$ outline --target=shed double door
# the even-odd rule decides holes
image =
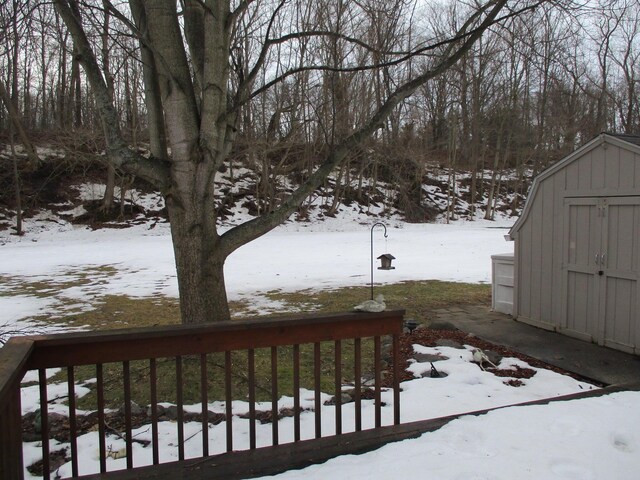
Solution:
[[[579,337],[625,351],[640,352],[640,197],[565,198],[565,236],[563,269],[565,292],[565,321],[562,326],[567,332]]]

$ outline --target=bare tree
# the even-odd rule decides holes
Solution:
[[[236,249],[269,231],[287,219],[298,207],[353,150],[380,128],[397,107],[420,87],[448,69],[467,53],[486,30],[503,16],[513,16],[535,4],[515,3],[511,10],[508,0],[490,0],[473,8],[452,37],[430,39],[411,51],[387,52],[389,60],[364,66],[353,63],[338,67],[321,63],[290,64],[274,70],[270,59],[297,48],[301,39],[339,39],[347,43],[353,52],[376,49],[359,38],[334,31],[292,28],[275,37],[273,26],[288,14],[289,2],[281,1],[274,4],[247,1],[233,5],[224,1],[184,0],[178,13],[175,2],[167,0],[132,1],[137,18],[145,17],[146,30],[139,30],[125,12],[109,4],[111,14],[127,25],[152,54],[158,74],[159,93],[165,118],[171,157],[147,159],[130,150],[120,128],[119,120],[92,45],[76,12],[81,6],[74,0],[56,0],[55,5],[70,32],[104,123],[110,158],[118,168],[146,179],[164,193],[169,213],[178,277],[183,322],[196,323],[229,319],[224,277],[224,261]],[[216,228],[216,174],[228,158],[237,139],[242,107],[260,95],[305,72],[323,72],[343,75],[401,64],[418,55],[426,55],[436,47],[443,47],[436,60],[413,72],[411,77],[393,87],[371,113],[345,135],[326,147],[321,164],[313,170],[302,184],[268,212],[221,234]],[[260,49],[253,53],[248,69],[235,70],[231,48],[243,34],[241,18],[255,13],[264,21]],[[353,12],[359,8],[357,3],[348,3]],[[261,75],[266,81],[256,84]]]
[[[112,103],[114,99],[114,83],[111,71],[111,64],[109,38],[110,21],[111,17],[108,0],[103,0],[102,4],[104,12],[101,35],[101,51],[103,75],[107,88]],[[105,186],[105,192],[103,196],[101,208],[102,212],[109,212],[113,209],[115,191],[116,175],[116,171],[114,163],[108,159],[109,153],[107,153],[107,176]],[[78,11],[75,11],[76,15],[78,15]]]
[[[551,164],[604,128],[633,134],[640,130],[638,4],[629,0],[603,0],[589,20],[572,14],[569,1],[485,0],[470,4],[452,2],[424,12],[424,3],[411,0],[353,0],[302,2],[295,0],[203,0],[55,1],[56,11],[45,1],[10,0],[1,4],[0,87],[5,87],[0,124],[18,134],[16,142],[26,144],[36,135],[64,134],[69,144],[90,137],[96,151],[104,147],[94,132],[104,131],[110,167],[128,182],[135,175],[149,181],[165,195],[170,216],[185,320],[196,322],[228,318],[223,273],[224,260],[239,246],[267,232],[297,210],[300,214],[322,190],[326,212],[335,213],[346,196],[356,195],[363,203],[379,194],[382,180],[391,183],[400,193],[383,200],[420,219],[421,207],[433,201],[422,184],[429,167],[446,166],[450,176],[448,218],[460,211],[455,184],[461,170],[472,170],[469,193],[461,190],[472,214],[478,204],[488,219],[493,218],[501,189],[508,184],[516,212],[527,187],[526,176]],[[238,164],[252,169],[249,201],[258,217],[225,233],[215,230],[221,213],[238,201],[230,189]],[[21,157],[2,171],[7,193],[29,174]],[[140,156],[135,147],[144,142],[148,136],[151,158]],[[507,178],[504,171],[515,167],[517,180]]]
[[[0,99],[8,112],[9,120],[9,140],[11,152],[15,208],[16,212],[16,235],[23,235],[22,199],[21,182],[18,156],[16,151],[15,138],[16,132],[24,147],[29,163],[29,168],[36,168],[40,162],[36,151],[26,131],[20,110],[19,91],[19,80],[20,48],[23,43],[25,27],[25,23],[29,18],[26,6],[17,0],[13,0],[0,8],[0,45],[6,46],[6,55],[9,59],[7,63],[10,77],[10,90],[6,87],[2,78],[0,78]],[[28,95],[25,91],[23,98],[27,99]],[[25,101],[24,107],[28,107],[29,102]]]
[[[616,9],[610,12],[618,18],[620,23],[619,34],[617,39],[618,49],[612,49],[612,59],[620,73],[616,90],[613,94],[623,132],[632,135],[640,126],[640,100],[638,96],[638,88],[640,84],[640,5],[636,2],[626,1]]]
[[[611,71],[611,54],[616,32],[620,26],[621,18],[613,12],[615,7],[607,2],[603,2],[596,26],[596,35],[595,40],[597,47],[598,77],[594,80],[597,90],[596,97],[597,101],[597,105],[594,134],[608,130],[610,115],[610,109],[611,93],[610,89]]]

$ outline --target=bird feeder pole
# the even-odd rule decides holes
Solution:
[[[371,249],[371,301],[374,297],[374,290],[373,292],[374,286],[374,251],[373,232],[376,226],[382,226],[384,229],[384,237],[386,238],[388,237],[387,230],[386,226],[380,222],[376,222],[371,228],[371,243],[370,241]]]

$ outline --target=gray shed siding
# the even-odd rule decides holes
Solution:
[[[554,319],[560,318],[562,310],[562,302],[558,294],[562,289],[562,274],[561,269],[563,252],[561,239],[563,235],[563,194],[566,190],[566,173],[562,171],[546,179],[539,184],[536,201],[532,203],[527,219],[517,234],[516,251],[516,269],[517,285],[515,305],[516,316],[553,328]]]
[[[570,332],[587,332],[594,327],[586,324],[594,320],[587,304],[567,305],[567,292],[568,288],[583,289],[593,288],[579,276],[569,277],[563,266],[568,230],[567,216],[568,212],[567,199],[599,197],[640,196],[640,147],[604,133],[538,176],[527,201],[522,216],[510,231],[510,235],[515,241],[515,278],[514,317],[532,324],[551,329],[566,330]],[[584,317],[584,325],[567,325],[567,309],[579,309],[568,316],[576,319]],[[574,279],[576,284],[568,287]],[[637,231],[631,236],[639,236]]]

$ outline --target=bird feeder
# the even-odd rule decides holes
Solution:
[[[379,270],[391,270],[396,268],[392,265],[392,261],[396,258],[392,255],[387,253],[377,257],[381,262],[381,266],[378,267]]]
[[[374,240],[373,235],[375,227],[380,226],[384,228],[384,235],[385,239],[388,237],[387,232],[387,228],[383,223],[377,222],[371,228],[371,283],[370,281],[371,289],[371,300],[373,300],[374,278]],[[382,255],[377,258],[381,260],[381,266],[377,269],[384,270],[391,270],[396,268],[391,266],[391,262],[395,257],[387,253]]]

